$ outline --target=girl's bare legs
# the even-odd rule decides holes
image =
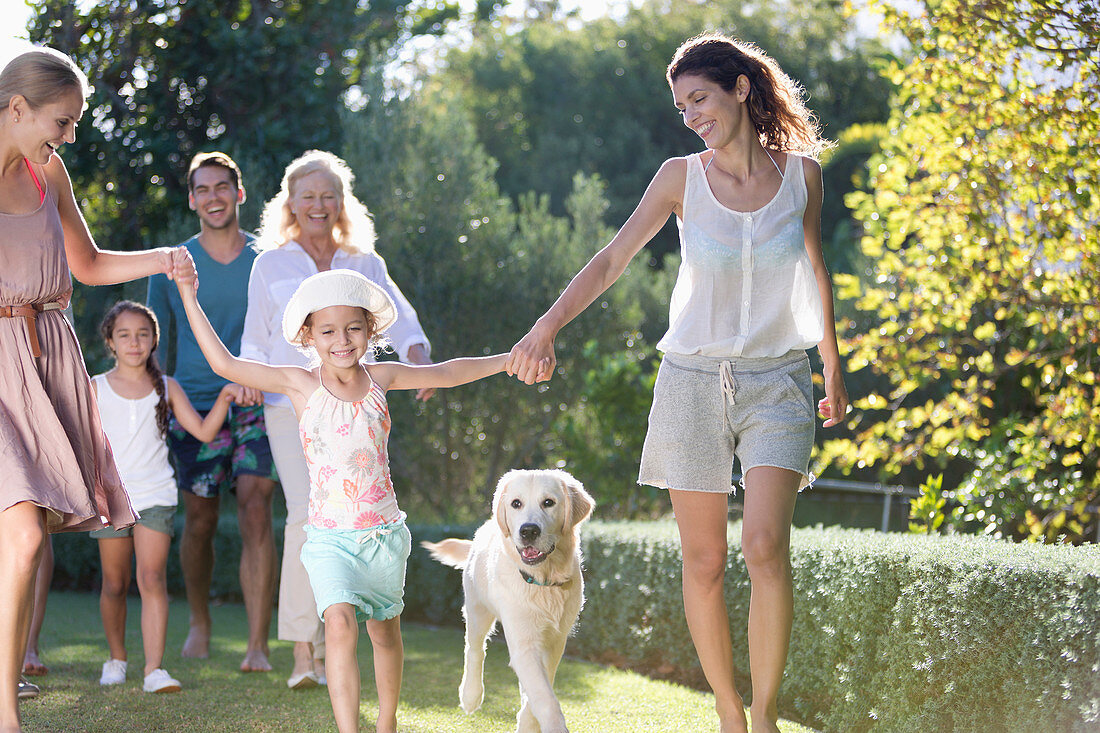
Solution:
[[[379,705],[376,729],[378,733],[394,733],[397,729],[396,716],[402,681],[403,667],[403,644],[400,625],[400,615],[394,618],[382,621],[375,620],[367,621],[366,626],[373,646],[374,669]]]
[[[98,539],[102,570],[102,584],[100,598],[100,608],[102,621],[109,649],[109,658],[124,661],[128,660],[125,645],[125,627],[127,615],[127,595],[131,580],[131,560],[134,548],[134,541],[132,537],[115,537]]]
[[[748,642],[753,693],[750,711],[754,733],[778,730],[777,698],[788,654],[793,615],[793,587],[790,559],[790,531],[800,478],[799,473],[774,467],[757,467],[749,470],[745,476],[744,513],[742,528],[742,550],[751,583],[751,594],[748,628]]]
[[[728,496],[724,493],[712,493],[670,490],[670,495],[681,539],[683,563],[683,590],[685,613],[688,627],[705,676],[714,693],[722,733],[744,733],[748,728],[742,701],[734,686],[729,620],[723,593],[724,578],[728,552],[727,535]]]
[[[136,555],[138,588],[141,596],[141,626],[145,661],[144,672],[145,676],[163,666],[163,661],[166,639],[169,606],[166,582],[166,565],[171,542],[170,535],[135,524],[133,540]]]
[[[51,583],[54,567],[54,558],[51,541],[48,537],[43,545],[43,549],[35,581],[33,608],[29,631],[27,647],[24,657],[23,666],[23,674],[31,676],[45,675],[48,668],[41,662],[39,646],[39,636],[44,620],[47,598]]]
[[[0,732],[9,733],[20,731],[17,689],[25,651],[30,620],[34,584],[46,535],[44,509],[29,502],[20,502],[0,512]]]
[[[360,673],[356,654],[359,632],[354,606],[347,603],[336,603],[325,609],[323,613],[327,653],[326,658],[326,674],[330,699],[339,733],[356,733],[359,728]]]

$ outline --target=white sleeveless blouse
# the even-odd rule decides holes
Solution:
[[[780,187],[773,200],[753,212],[734,211],[719,203],[708,184],[700,154],[688,155],[682,219],[678,219],[682,260],[671,299],[669,329],[656,347],[663,352],[714,357],[726,359],[774,357],[816,345],[824,336],[823,311],[812,266],[805,249],[803,219],[807,203],[802,157],[788,153]]]
[[[120,396],[112,388],[104,373],[93,377],[96,387],[96,395],[104,432],[107,437],[126,490],[134,509],[139,512],[155,506],[176,506],[178,502],[178,491],[171,465],[165,436],[161,435],[156,423],[155,409],[159,398],[155,391],[139,399],[131,399]]]

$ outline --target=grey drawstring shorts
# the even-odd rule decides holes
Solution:
[[[806,351],[797,350],[780,357],[727,360],[718,358],[666,353],[658,372],[637,482],[661,488],[720,493],[733,492],[733,456],[739,460],[743,475],[756,466],[774,466],[801,474],[800,490],[809,484],[808,466],[814,440],[815,420],[810,366]]]

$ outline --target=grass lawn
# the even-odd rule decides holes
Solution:
[[[292,661],[290,643],[273,641],[271,660],[277,672],[245,675],[236,670],[245,650],[246,622],[243,606],[230,603],[213,607],[215,628],[210,660],[184,660],[178,655],[186,630],[186,605],[180,600],[172,602],[165,667],[185,686],[181,694],[152,695],[141,692],[143,658],[139,626],[140,605],[135,597],[130,602],[127,641],[131,664],[127,684],[102,689],[97,682],[106,651],[95,594],[51,592],[41,642],[43,659],[50,669],[48,676],[34,679],[44,688],[41,697],[21,703],[25,731],[184,731],[194,733],[209,731],[322,731],[335,729],[325,688],[294,693],[284,686]],[[412,733],[502,733],[513,730],[519,694],[502,639],[491,643],[485,668],[486,698],[481,710],[468,717],[457,706],[457,691],[462,669],[462,630],[406,624],[403,628],[406,654],[404,683],[399,718],[400,730]],[[619,731],[706,732],[717,728],[710,695],[624,671],[566,658],[559,669],[556,686],[570,730],[604,733]],[[364,731],[372,731],[375,711],[370,645],[365,632],[360,639],[359,656],[363,679],[362,723]],[[784,721],[780,728],[786,733],[806,733],[811,729]]]

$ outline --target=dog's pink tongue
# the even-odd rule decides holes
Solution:
[[[531,559],[539,557],[541,553],[538,549],[532,546],[528,546],[523,548],[522,552],[522,556],[526,559]]]

